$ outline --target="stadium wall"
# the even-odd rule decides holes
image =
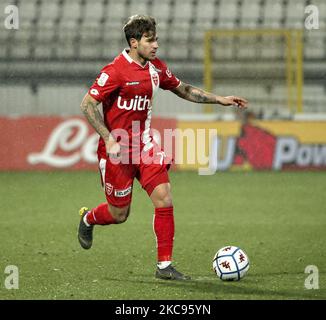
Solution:
[[[326,121],[260,121],[256,120],[243,122],[237,121],[186,121],[155,117],[151,125],[157,130],[154,134],[156,141],[160,142],[168,154],[173,156],[175,160],[175,169],[182,170],[194,170],[209,168],[211,172],[231,170],[326,170]],[[33,117],[12,118],[6,117],[0,117],[0,170],[97,170],[97,158],[96,153],[98,136],[83,117]]]
[[[48,85],[43,85],[32,86],[24,85],[0,85],[1,105],[0,112],[0,116],[50,116],[48,115],[63,116],[80,115],[81,113],[79,106],[83,97],[86,93],[89,87],[80,84],[76,85],[67,84],[55,85]],[[195,113],[201,112],[202,106],[197,104],[191,103],[178,97],[172,93],[168,91],[159,90],[155,98],[153,111],[155,115],[167,117],[171,117],[181,113]],[[201,85],[194,83],[194,85]]]

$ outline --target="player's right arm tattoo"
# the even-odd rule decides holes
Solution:
[[[93,98],[88,94],[87,93],[83,100],[80,107],[83,113],[89,122],[100,136],[106,141],[110,139],[110,133],[106,126],[105,126],[103,118],[98,108],[98,106],[99,102]]]
[[[201,89],[188,84],[182,82],[178,87],[171,91],[180,97],[189,101],[197,103],[220,103],[220,97],[214,94],[205,91]]]

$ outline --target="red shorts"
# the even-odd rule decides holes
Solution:
[[[167,159],[163,151],[157,152],[153,156],[154,148],[153,148],[147,152],[153,160],[149,163],[140,158],[139,164],[125,164],[121,163],[115,164],[108,158],[99,158],[99,167],[101,176],[101,180],[106,196],[107,202],[116,207],[123,207],[128,205],[131,203],[133,183],[135,177],[150,196],[157,185],[169,182],[168,171],[170,167],[171,163],[170,159]]]

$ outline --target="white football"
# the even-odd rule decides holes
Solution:
[[[234,280],[238,281],[245,276],[249,269],[250,263],[249,259],[246,253],[241,248],[234,246],[225,246],[217,251],[213,259],[213,269],[218,277],[222,280],[230,281]]]

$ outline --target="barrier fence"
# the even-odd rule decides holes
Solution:
[[[255,120],[244,123],[237,121],[229,121],[201,122],[154,118],[152,122],[153,131],[155,140],[160,143],[168,155],[172,155],[174,159],[174,170],[204,170],[201,174],[212,174],[219,170],[326,170],[326,121],[261,121]],[[83,117],[26,117],[12,118],[0,117],[0,170],[97,170],[97,148],[98,136]]]

